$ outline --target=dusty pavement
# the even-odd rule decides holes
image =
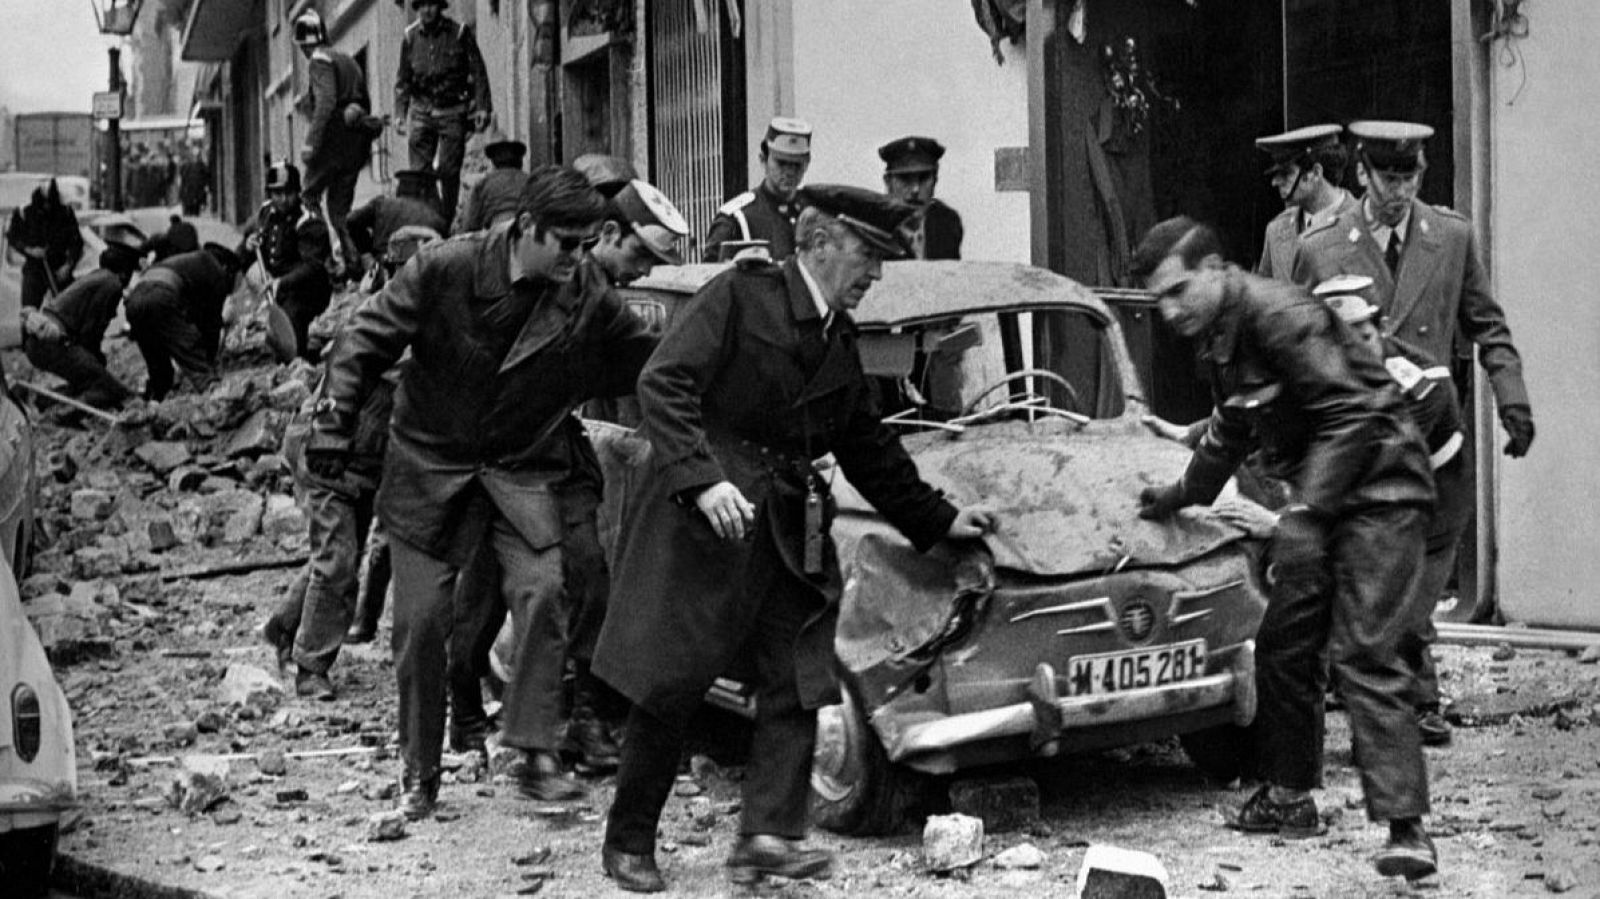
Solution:
[[[438,819],[407,826],[399,839],[381,840],[373,817],[391,809],[399,765],[392,755],[396,703],[385,627],[377,644],[348,648],[334,670],[341,698],[322,704],[287,696],[257,628],[291,581],[304,549],[304,520],[293,506],[287,465],[279,451],[284,427],[311,387],[309,366],[273,367],[246,352],[233,355],[227,380],[206,396],[179,398],[133,415],[129,427],[65,426],[50,412],[39,427],[44,551],[23,587],[28,609],[46,640],[75,714],[83,814],[62,842],[70,859],[173,888],[151,894],[244,897],[621,896],[599,872],[598,844],[612,781],[596,779],[593,801],[574,808],[522,801],[485,771],[480,756],[454,757]],[[1367,860],[1383,833],[1364,821],[1342,713],[1330,715],[1328,786],[1318,797],[1331,826],[1326,837],[1291,843],[1227,832],[1217,808],[1243,801],[1245,787],[1207,783],[1172,741],[994,773],[1032,777],[1043,796],[1040,820],[1021,831],[988,834],[985,860],[956,878],[923,871],[918,833],[879,839],[814,838],[839,852],[840,868],[828,882],[766,886],[758,892],[790,896],[876,895],[949,896],[1069,895],[1087,845],[1103,843],[1155,853],[1171,874],[1175,897],[1232,893],[1267,897],[1538,896],[1553,893],[1600,898],[1600,669],[1590,659],[1549,651],[1446,647],[1442,652],[1443,685],[1459,723],[1453,747],[1429,751],[1442,875],[1412,886],[1376,877]],[[663,820],[661,860],[675,895],[729,895],[721,865],[736,835],[739,760],[710,741],[686,772]],[[1042,855],[1037,868],[1003,868],[1001,852],[1028,843]]]

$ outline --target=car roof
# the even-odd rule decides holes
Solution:
[[[944,260],[885,262],[883,277],[852,316],[859,326],[897,327],[973,314],[1067,308],[1080,310],[1107,321],[1111,317],[1107,306],[1094,291],[1062,275],[1024,263]],[[630,284],[630,288],[692,294],[717,275],[730,268],[730,263],[655,267],[648,276]]]

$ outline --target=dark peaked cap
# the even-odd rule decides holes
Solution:
[[[1271,175],[1291,165],[1300,165],[1309,152],[1338,146],[1343,127],[1335,124],[1323,124],[1303,127],[1280,134],[1256,138],[1255,146],[1270,156],[1272,164],[1265,173]]]
[[[1349,131],[1356,140],[1356,152],[1372,169],[1410,173],[1416,171],[1422,164],[1424,143],[1435,133],[1431,127],[1415,123],[1392,121],[1357,121],[1350,124]]]
[[[891,259],[904,258],[911,254],[898,233],[909,217],[915,213],[915,207],[884,194],[852,186],[832,184],[820,184],[804,186],[798,193],[802,205],[815,207],[846,225],[869,245]]]
[[[892,175],[913,172],[936,171],[940,160],[947,150],[940,143],[932,138],[916,136],[907,136],[890,142],[879,148],[877,152],[886,165],[886,174]]]

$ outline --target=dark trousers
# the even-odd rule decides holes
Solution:
[[[175,385],[174,362],[198,386],[215,379],[216,336],[208,338],[191,319],[182,300],[176,292],[161,284],[145,282],[132,287],[125,301],[126,316],[132,336],[139,347],[147,368],[147,394],[151,400],[161,400]]]
[[[359,257],[347,227],[347,220],[352,209],[357,184],[363,164],[352,168],[333,166],[308,166],[306,178],[302,193],[302,202],[322,216],[338,246],[338,255],[351,268]]]
[[[797,688],[795,664],[796,640],[807,619],[816,612],[818,604],[814,591],[790,577],[780,576],[769,579],[770,589],[752,593],[751,600],[762,602],[755,625],[742,650],[753,665],[756,694],[756,717],[750,754],[742,785],[741,835],[769,834],[794,839],[804,838],[809,824],[810,777],[816,725],[816,710],[804,708]],[[658,822],[676,775],[683,746],[685,721],[664,719],[637,705],[628,714],[614,802],[609,812],[605,841],[607,847],[635,854],[653,853]],[[695,697],[702,696],[712,683],[699,684]]]
[[[441,211],[446,221],[454,221],[457,211],[467,128],[467,112],[463,105],[444,111],[412,107],[408,116],[408,147],[411,169],[432,170],[438,179],[441,193]]]
[[[1428,531],[1421,594],[1430,614],[1421,621],[1418,637],[1425,644],[1417,676],[1415,705],[1420,708],[1437,706],[1440,702],[1437,671],[1431,648],[1438,636],[1430,613],[1444,593],[1455,568],[1457,550],[1474,510],[1474,495],[1470,469],[1464,456],[1469,447],[1464,447],[1453,460],[1434,471],[1437,500]]]
[[[21,303],[23,307],[39,309],[45,298],[64,289],[71,282],[70,277],[65,283],[57,282],[52,291],[51,276],[44,262],[30,257],[22,264],[21,279]]]
[[[1369,816],[1375,821],[1420,817],[1429,809],[1426,769],[1414,709],[1415,682],[1424,646],[1418,635],[1433,603],[1422,595],[1423,559],[1430,510],[1403,507],[1378,507],[1339,518],[1329,540],[1330,587],[1323,591],[1296,590],[1284,584],[1274,590],[1257,636],[1258,722],[1265,779],[1284,788],[1308,790],[1321,785],[1324,735],[1325,650],[1331,663],[1347,708]]]
[[[447,674],[451,717],[456,728],[487,726],[482,693],[482,679],[491,672],[488,659],[493,643],[507,617],[506,606],[501,596],[501,572],[491,545],[482,544],[458,576],[452,630],[448,650]]]
[[[314,363],[319,362],[318,355],[311,352],[308,343],[309,328],[315,319],[329,307],[332,289],[326,268],[318,263],[303,260],[290,272],[279,279],[275,299],[289,319],[294,336],[297,355]]]
[[[503,706],[502,743],[530,750],[556,751],[559,740],[560,675],[566,649],[568,609],[561,592],[561,552],[559,544],[540,550],[534,548],[498,513],[486,535],[501,570],[501,588],[516,634],[516,649]],[[401,755],[410,774],[428,779],[437,774],[444,732],[448,650],[456,616],[454,605],[459,568],[391,535],[390,543],[394,575],[393,648],[398,683]]]
[[[129,389],[113,376],[106,367],[104,361],[85,347],[66,340],[48,341],[29,336],[24,337],[24,351],[30,362],[37,368],[63,378],[68,383],[64,393],[97,408],[110,409],[119,407],[130,395]]]
[[[301,671],[325,674],[332,668],[353,617],[361,555],[373,518],[373,503],[376,492],[376,483],[353,484],[354,478],[348,475],[336,486],[313,478],[303,484],[301,501],[309,520],[311,558],[307,564],[308,584],[294,646],[294,661]]]
[[[360,597],[362,591],[379,591],[380,597],[376,601],[382,602],[380,593],[387,591],[390,581],[389,547],[380,527],[374,519],[368,532],[369,539],[361,565],[356,597]],[[288,635],[298,647],[298,633],[301,625],[309,590],[313,561],[309,561],[302,568],[271,616],[281,632]]]

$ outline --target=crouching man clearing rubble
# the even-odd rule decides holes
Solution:
[[[1175,218],[1153,227],[1135,253],[1134,270],[1157,296],[1160,313],[1181,335],[1196,340],[1213,388],[1215,407],[1183,476],[1171,485],[1145,488],[1140,497],[1141,517],[1163,520],[1189,505],[1210,504],[1243,458],[1259,447],[1269,472],[1293,484],[1293,503],[1283,511],[1273,540],[1268,575],[1273,592],[1258,634],[1257,670],[1263,785],[1228,822],[1237,829],[1292,838],[1316,835],[1323,828],[1311,790],[1322,783],[1324,648],[1336,670],[1349,715],[1369,818],[1389,822],[1390,836],[1373,861],[1383,876],[1426,877],[1437,869],[1436,851],[1420,820],[1430,810],[1426,769],[1413,702],[1413,676],[1424,650],[1417,621],[1431,612],[1432,598],[1422,594],[1424,545],[1435,496],[1426,447],[1380,357],[1352,338],[1331,309],[1299,288],[1251,275],[1224,263],[1215,231],[1188,218]]]
[[[558,766],[561,676],[571,615],[562,573],[563,516],[557,486],[569,476],[573,461],[563,427],[575,406],[589,398],[627,394],[657,341],[589,266],[579,265],[606,215],[606,202],[575,169],[550,167],[534,175],[523,195],[517,217],[504,224],[423,248],[386,288],[359,308],[331,356],[306,454],[306,467],[321,477],[337,477],[344,466],[363,400],[408,347],[413,355],[398,386],[377,513],[390,536],[395,589],[393,644],[399,691],[400,747],[404,764],[402,810],[413,819],[429,816],[436,802],[445,722],[446,656],[455,583],[474,546],[487,542],[499,563],[502,593],[517,635],[511,680],[505,692],[502,743],[526,753],[515,773],[522,794],[541,800],[580,799],[587,791]]]

